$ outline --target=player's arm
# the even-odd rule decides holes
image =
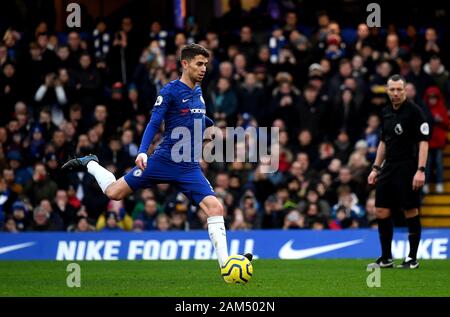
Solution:
[[[380,141],[377,148],[376,157],[370,173],[368,177],[368,184],[371,185],[375,185],[375,184],[377,180],[377,176],[385,159],[385,149],[386,151],[385,141],[384,122],[383,123],[384,118],[383,114],[380,119],[381,119],[381,125]]]
[[[167,110],[170,99],[170,95],[161,91],[161,94],[157,98],[153,108],[151,118],[145,129],[139,149],[139,153],[135,161],[136,165],[142,170],[146,168],[147,164],[147,152],[149,147],[152,142],[154,137],[158,131]]]
[[[213,128],[209,129],[207,129],[214,126],[214,121],[208,117],[209,116],[204,115],[204,121],[206,130],[205,131],[203,141],[206,142],[210,141],[212,140]]]
[[[213,139],[212,135],[214,135],[215,134],[214,129],[214,121],[205,115],[204,114],[204,119],[206,130],[205,128],[204,135],[202,144],[203,150],[204,150],[207,145],[211,142],[213,141]]]
[[[418,166],[416,173],[413,179],[413,190],[417,190],[421,188],[425,183],[425,169],[427,160],[428,152],[428,141],[420,141],[419,144]]]
[[[368,177],[368,184],[371,185],[375,185],[377,176],[385,157],[385,143],[382,139],[379,143],[377,150],[376,157],[373,166],[372,165],[372,170]]]
[[[212,126],[214,125],[214,121],[207,116],[205,114],[204,118],[205,116],[205,124],[207,128]]]
[[[385,159],[385,149],[386,151],[385,142],[385,135],[384,130],[385,129],[381,128],[380,138],[380,142],[379,142],[374,163],[372,167],[372,170],[368,177],[368,184],[371,185],[375,185],[375,184],[377,180],[377,176]],[[383,120],[383,116],[381,116],[381,127],[385,126],[384,125]]]
[[[375,170],[377,170],[377,167],[381,167],[385,157],[385,143],[382,139],[379,143],[377,150],[376,157],[373,165]]]
[[[419,144],[419,151],[418,164],[418,168],[426,166],[428,153],[428,141],[420,141]]]
[[[427,161],[428,151],[428,143],[430,131],[426,118],[422,110],[418,109],[417,113],[416,136],[419,146],[418,161],[418,165],[416,173],[413,179],[413,190],[417,190],[421,188],[425,183],[425,169]]]

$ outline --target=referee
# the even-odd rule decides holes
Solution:
[[[391,250],[391,246],[393,235],[393,223],[391,217],[391,210],[403,210],[405,215],[409,233],[410,253],[398,267],[414,269],[420,267],[416,257],[421,235],[421,225],[419,216],[420,196],[420,189],[425,183],[425,169],[428,151],[429,127],[422,109],[414,103],[406,99],[405,87],[406,83],[405,79],[399,75],[392,75],[387,82],[387,91],[391,104],[384,107],[382,113],[381,137],[374,164],[368,178],[368,185],[376,185],[376,212],[382,255],[373,263],[369,264],[370,267],[378,266],[384,268],[390,268],[394,266]]]

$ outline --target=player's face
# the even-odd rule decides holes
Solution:
[[[405,84],[402,80],[392,81],[394,80],[389,80],[387,86],[387,93],[391,101],[394,105],[402,103],[406,98],[406,95]]]
[[[190,61],[185,64],[185,70],[193,82],[201,82],[203,79],[205,75],[206,71],[206,67],[208,63],[208,58],[207,58],[202,55],[197,55]]]

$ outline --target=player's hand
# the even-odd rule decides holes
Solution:
[[[425,181],[425,173],[420,171],[417,171],[413,179],[413,190],[415,191],[419,189],[424,185]]]
[[[368,184],[370,185],[374,185],[376,184],[378,172],[374,170],[372,170],[368,177]]]
[[[135,164],[142,170],[144,170],[147,166],[147,158],[148,158],[146,153],[139,153],[135,161]]]

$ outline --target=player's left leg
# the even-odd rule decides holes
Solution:
[[[417,260],[417,255],[418,247],[420,242],[421,234],[421,225],[419,213],[417,208],[413,208],[407,210],[404,212],[408,229],[409,235],[408,235],[410,250],[408,257],[404,259],[403,263],[398,266],[400,268],[409,268],[414,269],[419,267],[419,263]]]
[[[192,201],[194,205],[200,206],[202,210],[207,216],[208,232],[212,243],[215,249],[219,264],[221,266],[225,263],[228,257],[228,253],[224,215],[224,208],[221,202],[217,198],[213,189],[209,182],[203,174],[199,167],[187,171],[183,170],[179,171],[176,180],[177,187]]]
[[[224,215],[224,208],[222,204],[217,198],[212,187],[209,182],[203,174],[200,168],[195,168],[188,171],[181,171],[177,174],[176,183],[178,188],[196,205],[200,206],[207,216],[208,232],[212,243],[215,249],[219,264],[221,266],[225,263],[228,258],[228,253]],[[253,255],[249,253],[243,255],[252,261]]]

